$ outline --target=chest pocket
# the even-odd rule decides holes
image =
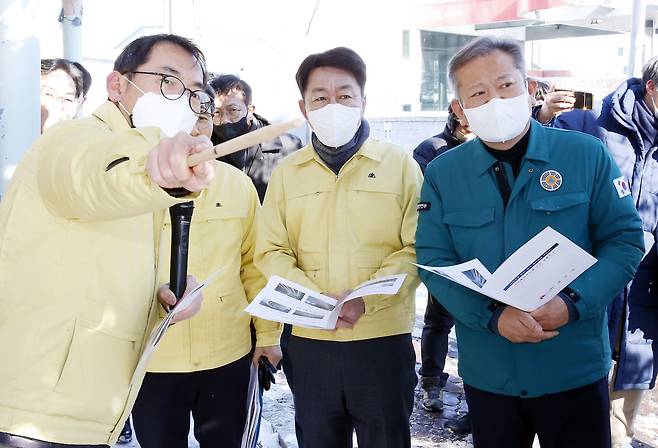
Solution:
[[[188,272],[197,276],[199,280],[203,279],[221,266],[228,270],[223,279],[232,278],[233,268],[239,271],[244,230],[243,221],[247,216],[248,209],[235,204],[231,204],[227,202],[217,206],[215,202],[202,204],[196,207],[193,213],[189,237],[190,237],[188,263]],[[216,286],[221,284],[221,293],[232,292],[241,288],[238,276],[233,285],[226,281],[216,282]],[[167,239],[171,238],[170,228],[171,224],[168,212],[165,221]]]
[[[401,207],[400,190],[395,188],[399,183],[377,179],[370,182],[365,181],[354,185],[350,185],[347,191],[347,210],[351,226],[358,241],[366,244],[370,242],[399,241],[403,214]]]
[[[449,228],[452,238],[455,250],[460,258],[465,261],[475,257],[483,248],[491,245],[492,238],[501,238],[501,236],[496,234],[495,229],[490,224],[494,221],[495,213],[495,208],[486,208],[470,209],[451,212],[446,212],[443,217],[443,221]]]
[[[529,200],[530,206],[534,213],[535,222],[541,222],[541,227],[550,226],[554,229],[564,234],[571,235],[570,239],[577,241],[587,236],[589,232],[589,196],[584,192],[574,192],[559,194],[553,194],[548,191],[547,196]]]
[[[567,193],[555,195],[549,193],[549,195],[545,197],[533,199],[530,202],[532,210],[543,212],[547,214],[564,210],[588,203],[589,199],[588,195],[584,192],[574,192],[572,193]]]

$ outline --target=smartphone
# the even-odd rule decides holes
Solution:
[[[575,100],[574,107],[576,109],[591,110],[593,106],[593,97],[592,93],[588,92],[580,91],[574,91]]]

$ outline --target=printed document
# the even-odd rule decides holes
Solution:
[[[334,329],[340,312],[344,304],[349,301],[360,297],[379,294],[390,295],[397,294],[404,281],[406,274],[401,274],[382,277],[367,281],[355,287],[345,299],[340,302],[330,297],[277,276],[272,276],[265,287],[244,310],[250,314],[264,319],[296,325],[309,328]]]
[[[534,310],[549,301],[596,262],[595,258],[564,236],[550,227],[546,228],[521,247],[491,274],[480,261],[476,259],[457,265],[442,267],[416,265],[420,268],[444,277],[465,287],[507,304],[528,312]]]

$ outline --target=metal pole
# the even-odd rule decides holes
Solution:
[[[644,4],[644,0],[633,0],[632,18],[630,38],[630,45],[628,69],[628,77],[638,76],[642,66],[642,47],[644,43],[646,8]]]
[[[59,19],[62,24],[63,40],[63,57],[69,60],[82,63],[82,0],[62,0],[62,12]]]
[[[39,135],[40,131],[40,58],[39,41],[35,32],[37,28],[35,18],[39,2],[35,0],[0,0],[0,197],[4,194],[6,188],[22,155]]]

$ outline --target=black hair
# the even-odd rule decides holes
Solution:
[[[235,75],[229,74],[225,74],[221,75],[218,75],[212,78],[209,83],[216,95],[226,95],[232,91],[238,91],[243,93],[245,105],[249,107],[252,103],[252,90],[249,84]]]
[[[194,57],[202,70],[203,80],[204,85],[207,81],[207,71],[205,57],[199,47],[190,40],[184,37],[173,34],[157,34],[140,37],[136,39],[126,46],[114,62],[114,70],[124,74],[135,71],[143,64],[148,61],[151,51],[156,44],[165,42],[179,46]]]
[[[41,59],[41,76],[45,76],[57,70],[61,70],[68,74],[74,83],[76,92],[76,97],[79,98],[86,96],[91,86],[92,79],[90,73],[86,70],[82,64],[65,59]]]
[[[346,71],[354,76],[363,94],[366,81],[366,66],[364,61],[354,50],[344,47],[337,47],[321,53],[312,54],[305,58],[300,65],[296,74],[296,81],[303,99],[305,93],[309,78],[313,70],[320,67],[331,67],[340,69]]]

